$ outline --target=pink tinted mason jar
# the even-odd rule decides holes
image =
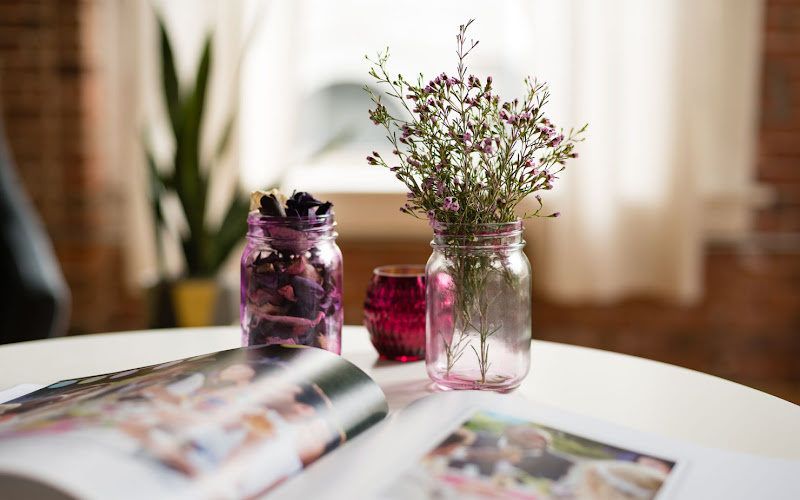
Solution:
[[[473,389],[505,392],[517,388],[529,371],[531,332],[531,270],[529,262],[523,251],[522,222],[483,224],[434,224],[433,252],[426,266],[426,368],[431,379],[440,389]]]
[[[279,344],[294,344],[318,347],[341,354],[341,332],[343,320],[342,295],[342,254],[335,241],[337,236],[333,214],[305,217],[278,217],[261,215],[258,211],[252,211],[248,218],[247,245],[241,258],[241,295],[240,316],[242,332],[242,345]]]

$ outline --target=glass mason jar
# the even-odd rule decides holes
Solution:
[[[529,262],[523,251],[522,221],[506,223],[480,224],[434,224],[433,254],[426,265],[426,368],[431,379],[442,389],[478,389],[505,392],[517,388],[530,368],[531,316],[531,270]]]
[[[341,353],[341,331],[343,320],[342,295],[342,254],[335,242],[337,236],[333,214],[308,217],[282,217],[264,216],[253,210],[248,217],[247,245],[241,258],[241,297],[240,314],[243,346],[276,343],[306,345],[322,348],[337,354]]]

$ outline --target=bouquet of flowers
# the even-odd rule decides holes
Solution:
[[[425,84],[421,74],[415,84],[409,83],[401,74],[393,78],[387,73],[388,48],[374,60],[366,57],[373,65],[369,73],[378,84],[387,87],[386,95],[395,99],[406,113],[402,116],[393,116],[382,103],[382,96],[365,87],[375,105],[368,113],[374,124],[385,127],[396,160],[386,160],[377,151],[367,157],[368,164],[389,168],[407,187],[409,200],[400,211],[435,222],[469,224],[513,221],[518,218],[514,208],[527,196],[541,190],[550,190],[569,159],[578,157],[575,147],[586,127],[568,132],[557,128],[542,112],[550,94],[545,84],[529,78],[525,80],[527,91],[522,100],[503,101],[493,92],[491,75],[483,81],[474,75],[467,75],[466,57],[478,45],[477,41],[466,42],[465,34],[473,19],[460,27],[457,37],[458,66],[455,77],[443,73]],[[541,216],[542,200],[537,194],[538,210],[523,214],[522,218]],[[558,217],[558,212],[546,216]]]
[[[369,73],[386,93],[377,95],[371,88],[365,87],[375,106],[368,112],[373,124],[385,127],[393,152],[392,158],[385,158],[375,151],[367,157],[368,163],[390,169],[408,188],[408,202],[399,210],[418,218],[428,219],[435,231],[445,234],[452,247],[448,260],[455,294],[450,332],[438,332],[446,354],[447,374],[470,347],[478,360],[481,380],[484,384],[490,367],[488,339],[503,327],[487,317],[492,294],[485,289],[492,273],[503,273],[505,282],[513,286],[514,278],[503,265],[494,265],[486,255],[455,250],[460,244],[485,234],[488,226],[514,222],[534,216],[557,217],[559,213],[543,213],[542,197],[536,192],[550,190],[569,159],[578,157],[575,147],[586,127],[565,131],[556,127],[544,114],[543,109],[549,98],[548,87],[535,79],[525,78],[526,92],[522,98],[504,101],[493,91],[491,75],[484,80],[467,72],[466,58],[479,43],[465,38],[473,19],[460,27],[456,38],[458,62],[455,75],[441,74],[426,83],[422,74],[412,83],[401,75],[390,76],[387,69],[388,51],[378,53],[376,59],[366,58],[372,65]],[[515,209],[528,195],[536,195],[537,208],[519,215]],[[399,103],[402,114],[393,114],[381,101],[385,96]],[[480,347],[470,346],[471,337],[479,338]],[[531,286],[526,275],[525,287]]]

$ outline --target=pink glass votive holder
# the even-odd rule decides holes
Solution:
[[[368,287],[364,308],[364,325],[369,332],[371,341],[381,358],[400,361],[413,361],[424,359],[426,341],[425,267],[418,265],[392,265],[378,267],[373,272],[373,276]]]

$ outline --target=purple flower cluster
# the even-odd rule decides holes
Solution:
[[[459,203],[451,197],[445,197],[442,206],[442,210],[446,211],[450,211],[457,212],[459,209]]]
[[[366,158],[369,164],[387,168],[408,187],[408,202],[399,210],[416,216],[447,223],[509,222],[518,218],[514,207],[527,196],[541,190],[549,190],[569,159],[578,157],[574,149],[586,127],[568,132],[556,128],[542,112],[550,94],[545,85],[526,78],[527,91],[524,98],[504,102],[492,90],[493,80],[489,76],[484,81],[466,71],[465,59],[478,42],[466,43],[465,32],[471,22],[461,26],[457,39],[458,63],[456,75],[440,74],[426,82],[420,77],[416,83],[410,83],[401,76],[390,77],[386,69],[387,54],[379,54],[370,72],[379,85],[389,86],[387,95],[398,99],[411,114],[410,119],[399,119],[388,114],[379,97],[367,88],[375,105],[369,114],[374,123],[386,127],[396,161],[389,163],[376,152]],[[522,217],[539,216],[543,205],[539,197],[539,209]]]

